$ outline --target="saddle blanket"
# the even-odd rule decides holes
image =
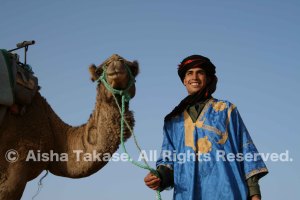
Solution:
[[[5,50],[4,49],[0,49],[0,104],[7,106],[11,106],[14,102],[14,90],[15,82],[14,78],[16,74],[15,66],[13,66],[14,62],[11,61],[9,53]]]

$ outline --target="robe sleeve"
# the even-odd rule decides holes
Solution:
[[[165,189],[170,189],[172,188],[174,184],[174,180],[173,167],[174,166],[172,157],[174,153],[175,150],[171,140],[170,131],[168,127],[168,122],[165,122],[163,132],[163,141],[160,156],[156,163],[158,173],[159,173],[161,180],[160,191],[162,191]]]
[[[241,166],[246,180],[255,175],[259,178],[260,178],[267,174],[268,170],[262,158],[253,142],[247,129],[236,107],[232,105],[231,120],[230,118],[229,131],[233,134],[237,141],[236,146],[237,151],[242,154],[244,159],[241,163]]]
[[[163,165],[168,167],[172,170],[174,165],[173,160],[173,154],[175,153],[175,149],[172,143],[171,138],[169,124],[169,122],[165,122],[163,130],[163,141],[161,151],[159,158],[156,163],[156,166]]]

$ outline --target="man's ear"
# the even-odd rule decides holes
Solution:
[[[135,61],[128,63],[129,69],[130,69],[133,76],[136,77],[138,75],[139,71],[139,65],[137,61],[135,59]]]
[[[90,65],[89,69],[90,77],[93,82],[97,80],[98,80],[101,75],[103,71],[102,67],[98,67],[98,68],[93,64],[91,65]]]

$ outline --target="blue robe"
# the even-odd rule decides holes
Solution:
[[[254,175],[262,176],[268,173],[266,166],[258,152],[246,128],[236,107],[231,103],[227,101],[223,101],[212,98],[208,101],[195,123],[194,123],[186,111],[180,115],[164,123],[164,134],[161,155],[157,162],[156,166],[163,165],[168,166],[174,170],[174,200],[246,200],[248,193],[246,179]]]

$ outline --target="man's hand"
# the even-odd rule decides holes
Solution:
[[[154,190],[157,190],[159,188],[161,180],[159,180],[161,179],[151,173],[148,173],[146,177],[144,179],[145,184],[150,188]]]
[[[261,199],[260,195],[253,195],[251,198],[251,200],[261,200]]]

